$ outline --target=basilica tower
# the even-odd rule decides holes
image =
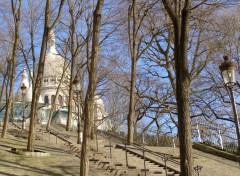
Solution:
[[[55,99],[56,98],[57,98],[56,103],[56,109],[62,108],[63,107],[67,105],[68,101],[67,95],[68,93],[69,81],[69,77],[70,71],[63,57],[60,56],[57,51],[55,45],[55,36],[53,32],[51,30],[49,37],[49,48],[47,52],[45,57],[45,61],[43,77],[41,92],[41,95],[45,104],[49,107],[54,103]],[[61,81],[59,92],[58,96],[56,94],[60,81]]]

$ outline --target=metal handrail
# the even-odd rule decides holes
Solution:
[[[145,151],[147,151],[147,152],[152,154],[156,156],[163,157],[167,156],[166,155],[170,157],[172,159],[167,160],[172,162],[175,164],[181,165],[180,164],[180,162],[174,159],[173,160],[173,155],[169,154],[162,153],[160,152],[156,152],[145,148]],[[141,150],[143,150],[144,148],[142,146],[138,146],[135,144],[132,145],[136,147],[137,147]]]
[[[13,122],[10,123],[16,128],[21,129],[21,127],[15,123]]]
[[[127,147],[127,142],[126,142],[127,140],[122,138],[118,136],[116,136],[108,132],[102,131],[101,130],[101,134],[104,134],[108,136],[112,136],[112,138],[116,141],[118,141],[124,144],[126,153],[126,166],[128,166],[128,164],[127,149],[130,153],[131,151],[128,149],[133,149],[137,150],[144,151],[144,159],[145,157],[145,153],[147,152],[151,154],[162,158],[165,164],[166,167],[166,161],[169,161],[175,164],[180,165],[180,162],[174,159],[173,156],[173,155],[157,152],[147,149],[141,146],[143,145],[135,143],[134,143],[128,146]],[[163,157],[164,159],[167,155],[168,156],[168,160],[164,161]],[[180,172],[178,171],[174,169],[176,172]]]

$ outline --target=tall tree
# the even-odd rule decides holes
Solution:
[[[174,58],[176,73],[176,94],[178,117],[178,129],[180,148],[180,160],[181,176],[191,176],[194,174],[193,171],[192,145],[191,136],[190,115],[189,98],[190,82],[189,77],[187,48],[188,44],[188,29],[191,10],[191,0],[175,0],[172,4],[167,0],[162,0],[164,6],[169,16],[172,21],[174,29]]]
[[[135,111],[135,91],[136,79],[137,55],[136,51],[137,39],[137,19],[136,4],[137,0],[133,0],[132,3],[133,4],[129,7],[128,22],[128,31],[130,48],[131,60],[131,73],[130,92],[129,113],[128,114],[128,142],[129,144],[133,143],[133,139],[134,129],[133,127]],[[131,15],[133,20],[132,23],[132,32],[130,31],[131,29],[131,25],[130,27],[131,21]]]
[[[104,0],[98,0],[97,3],[96,7],[93,14],[93,28],[92,49],[92,54],[90,66],[89,79],[88,87],[86,96],[85,100],[84,115],[85,116],[84,121],[84,125],[83,140],[81,156],[81,166],[80,175],[83,176],[87,176],[89,172],[89,149],[92,125],[93,121],[92,121],[94,110],[94,100],[96,87],[97,75],[98,56],[99,54],[99,39],[100,33],[101,17]]]
[[[146,16],[148,15],[148,11],[155,5],[155,2],[151,3],[148,2],[150,1],[140,1],[138,6],[137,4],[138,0],[133,0],[131,5],[129,6],[128,13],[128,34],[129,46],[131,61],[131,72],[130,91],[130,95],[129,110],[127,119],[128,121],[128,139],[127,139],[129,144],[133,143],[134,127],[135,110],[136,98],[136,92],[137,70],[137,63],[139,59],[140,59],[142,55],[149,46],[153,39],[153,37],[149,37],[149,33],[153,33],[152,29],[150,28],[145,27],[144,21]]]
[[[43,36],[42,40],[41,51],[39,61],[38,71],[37,74],[34,88],[33,93],[31,105],[30,118],[30,123],[28,140],[27,149],[29,151],[34,151],[35,137],[35,127],[37,111],[38,103],[40,94],[40,90],[42,83],[43,73],[44,69],[45,57],[47,46],[48,37],[50,33],[59,20],[61,15],[63,5],[65,0],[61,0],[59,7],[59,9],[58,14],[52,25],[50,23],[50,16],[51,14],[50,10],[51,6],[51,0],[47,0],[46,2],[45,13],[45,19]]]
[[[1,137],[4,138],[6,135],[7,130],[7,126],[9,118],[10,109],[12,104],[13,99],[13,95],[14,83],[16,71],[16,63],[17,49],[19,41],[19,29],[21,18],[22,0],[15,0],[17,1],[11,0],[12,11],[14,22],[14,36],[12,49],[11,58],[11,71],[10,82],[10,86],[9,95],[6,102],[6,108],[4,121],[2,133]]]
[[[67,131],[70,131],[71,127],[72,113],[73,106],[72,108],[73,96],[73,87],[71,83],[73,82],[74,77],[75,65],[77,57],[79,54],[80,50],[82,47],[84,43],[84,41],[82,42],[79,41],[76,32],[77,24],[84,10],[83,9],[84,5],[81,3],[85,3],[83,1],[77,2],[78,1],[72,2],[72,0],[68,0],[67,2],[68,2],[70,18],[69,35],[70,33],[70,41],[69,45],[71,57],[71,64],[70,83],[69,89],[68,108],[68,116],[66,128]]]

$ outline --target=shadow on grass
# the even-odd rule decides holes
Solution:
[[[70,155],[73,153],[67,146],[62,147],[61,149],[50,146],[52,147],[49,146],[46,146],[42,144],[36,144],[36,148],[44,151],[53,152],[61,153],[65,154]]]
[[[75,175],[79,175],[80,167],[78,159],[72,154],[76,153],[72,151],[66,146],[60,146],[56,144],[50,142],[44,141],[40,141],[35,143],[35,148],[44,151],[51,153],[51,157],[57,157],[55,162],[53,159],[49,164],[49,157],[41,157],[42,161],[38,159],[34,159],[32,156],[33,161],[29,160],[29,157],[14,154],[10,154],[10,150],[14,147],[19,148],[27,148],[27,140],[20,138],[7,138],[1,139],[0,137],[0,146],[1,150],[0,152],[3,157],[0,158],[0,175],[12,176],[15,175],[46,175],[61,176],[70,175],[74,176]],[[66,162],[62,161],[59,162],[57,158],[60,156],[67,157]]]
[[[19,140],[18,138],[14,139],[10,138],[5,137],[7,138],[0,138],[0,142],[2,142],[10,144],[18,145],[22,145],[26,144],[26,139],[25,141],[23,140]]]
[[[4,138],[3,140],[0,140],[0,147],[8,149],[15,148],[27,148],[27,141],[24,141],[17,139]],[[65,146],[60,149],[56,147],[50,146],[46,146],[49,144],[46,141],[45,144],[42,144],[36,143],[35,145],[35,149],[38,149],[43,151],[50,152],[60,153],[66,155],[71,155],[73,152],[66,146]],[[47,145],[46,144],[47,143]]]
[[[47,170],[38,168],[36,167],[28,166],[14,162],[4,160],[0,160],[0,167],[2,167],[7,168],[8,171],[4,171],[0,171],[1,174],[0,175],[8,175],[10,176],[15,175],[8,172],[9,171],[13,171],[11,172],[15,171],[17,175],[37,175],[35,174],[41,175],[45,175],[60,176],[64,176],[68,174],[73,175],[73,173],[69,171],[75,168],[80,168],[77,166],[55,166],[51,168],[50,169],[52,170]],[[55,169],[60,170],[55,172],[54,172],[53,169]],[[59,173],[57,172],[61,172],[61,174]],[[21,170],[23,171],[18,171]],[[77,175],[79,174],[74,174]]]
[[[3,172],[0,171],[0,175],[9,176],[15,176],[17,175],[10,174]]]

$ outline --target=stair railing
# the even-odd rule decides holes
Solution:
[[[145,146],[139,146],[135,144],[132,148],[129,147],[129,149],[135,149],[142,151],[141,150],[143,151],[144,166],[145,176],[146,176],[146,166],[145,162],[146,160],[145,153],[147,152],[151,154],[159,157],[163,160],[165,169],[165,172],[166,176],[168,176],[168,172],[167,161],[170,161],[172,158],[172,161],[176,161],[175,163],[176,165],[176,163],[180,165],[180,163],[175,160],[173,160],[173,156],[169,154],[165,154],[161,153],[161,155],[158,154],[153,151],[149,150],[145,148],[143,147]]]
[[[167,161],[171,158],[173,157],[170,155],[165,154],[161,157],[164,162],[165,166],[165,172],[166,176],[168,175],[167,166]]]
[[[144,148],[145,152],[146,154],[146,152],[151,154],[155,156],[161,157],[162,158],[166,156],[164,155],[168,155],[169,157],[168,156],[168,161],[169,161],[175,164],[180,165],[180,162],[174,159],[173,155],[162,153],[153,151],[146,148]],[[129,149],[134,149],[143,150],[142,146],[141,146],[137,144],[133,144],[131,148],[130,146]]]
[[[144,164],[144,170],[145,176],[147,175],[146,172],[146,164],[145,153],[144,144],[142,148],[143,148],[142,152],[143,150],[143,154]]]
[[[125,154],[126,162],[126,166],[128,166],[128,161],[127,148],[127,142],[125,141],[123,141],[125,148]]]
[[[109,136],[109,141],[110,153],[110,158],[112,158],[112,150],[111,147],[112,149],[111,140],[111,136]]]
[[[163,153],[153,151],[146,148],[140,144],[134,143],[128,146],[127,145],[127,140],[120,137],[114,135],[108,132],[106,132],[102,131],[102,134],[109,136],[111,135],[114,140],[117,141],[121,142],[125,145],[124,146],[126,162],[126,166],[129,166],[128,160],[128,156],[127,152],[129,151],[132,152],[131,149],[135,150],[144,151],[144,155],[143,157],[146,162],[146,153],[148,153],[161,158],[164,162],[165,170],[167,176],[167,162],[171,162],[175,164],[180,165],[180,162],[174,159],[173,156],[174,155],[170,155]],[[172,168],[170,169],[177,173],[181,173],[177,170]],[[144,166],[144,169],[146,173],[146,166]],[[137,153],[136,153],[136,154],[140,155]],[[145,163],[144,165],[147,163],[143,162]]]
[[[194,167],[194,169],[197,174],[197,176],[200,176],[200,171],[201,173],[202,166],[196,165],[198,166]]]
[[[98,152],[98,132],[97,131],[99,130],[95,130],[96,138],[96,149]]]

